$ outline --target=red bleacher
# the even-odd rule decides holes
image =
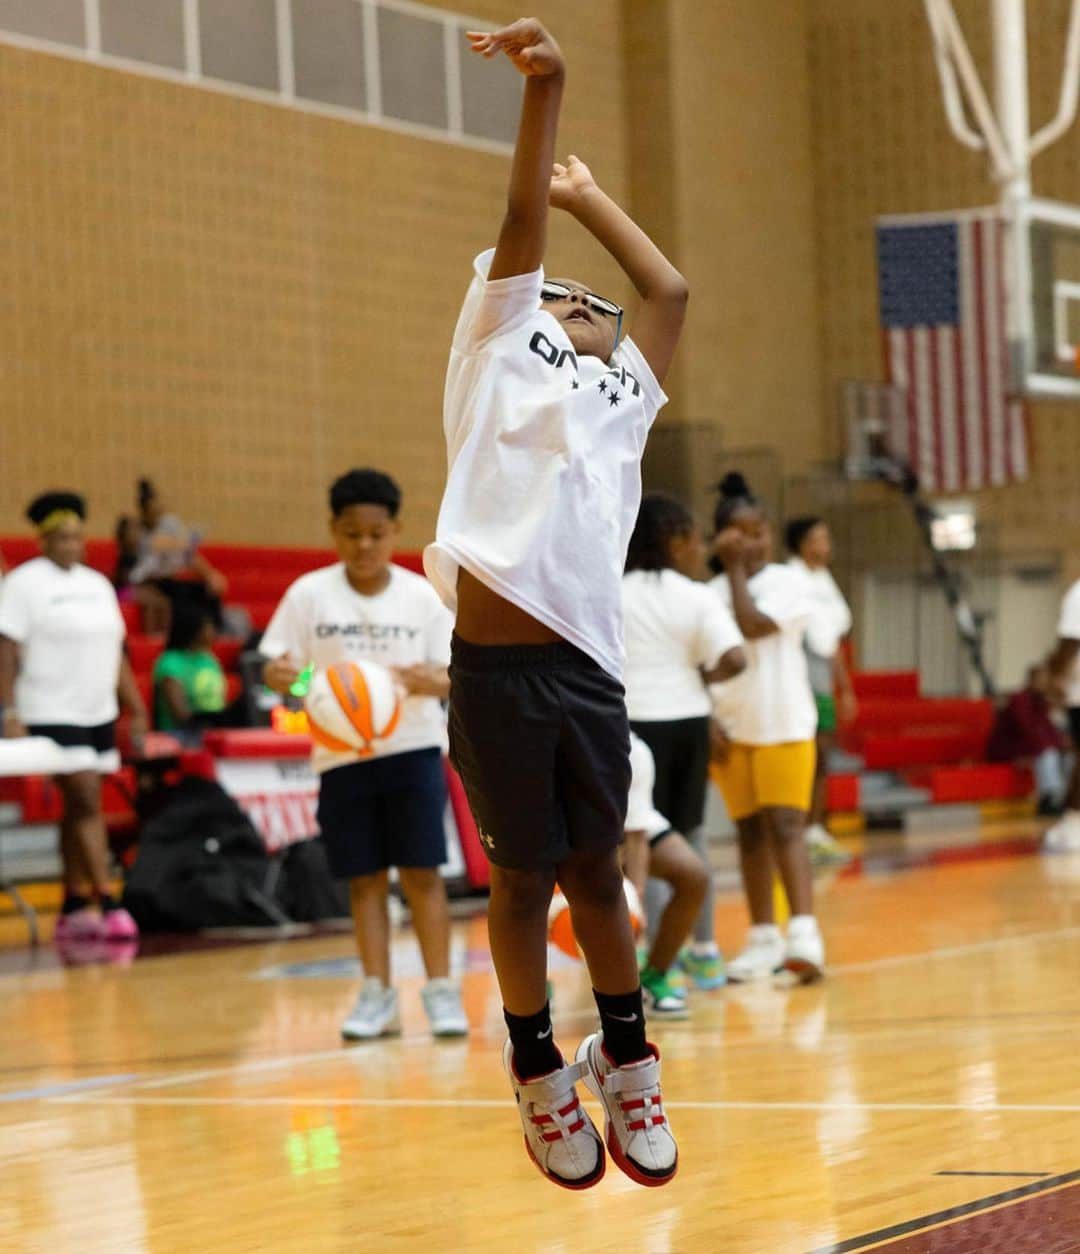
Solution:
[[[992,765],[985,762],[985,750],[995,717],[993,702],[983,699],[922,697],[920,679],[916,671],[855,673],[854,684],[859,703],[858,717],[852,726],[841,731],[840,740],[843,749],[862,758],[867,770],[898,772],[906,782],[929,789],[934,804],[952,804],[1027,797],[1032,793],[1031,772],[1008,765]],[[850,799],[853,777],[845,776],[830,784],[830,797]]]

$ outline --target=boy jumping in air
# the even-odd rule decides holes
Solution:
[[[543,1174],[563,1187],[583,1190],[605,1173],[604,1145],[577,1096],[576,1083],[582,1078],[604,1103],[607,1149],[621,1170],[641,1185],[664,1185],[676,1174],[677,1150],[661,1101],[659,1052],[646,1040],[641,989],[619,858],[630,781],[629,732],[622,683],[621,576],[640,500],[640,459],[650,425],[666,399],[660,387],[676,348],[689,292],[682,277],[576,159],[553,166],[555,137],[566,72],[559,46],[539,22],[530,18],[489,34],[470,33],[472,49],[488,59],[504,52],[526,80],[506,212],[495,249],[481,254],[454,336],[445,393],[449,473],[435,541],[425,553],[425,570],[456,619],[451,666],[450,745],[492,866],[489,935],[509,1033],[503,1058],[519,1107],[527,1150]],[[570,1065],[554,1043],[546,987],[546,917],[556,877],[571,906],[574,930],[590,971],[602,1029],[584,1039]],[[575,281],[546,281],[543,266],[549,204],[574,216],[622,266],[642,299],[632,340],[620,339],[622,309]]]

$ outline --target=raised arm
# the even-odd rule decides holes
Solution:
[[[688,283],[646,234],[597,184],[585,163],[571,154],[565,166],[555,164],[550,187],[551,204],[570,213],[607,249],[630,279],[642,301],[632,327],[633,338],[659,382],[663,383],[673,358],[684,321],[689,294]]]
[[[542,266],[546,244],[549,184],[554,157],[556,132],[565,78],[565,64],[557,43],[538,20],[528,17],[492,33],[466,32],[473,51],[489,59],[503,51],[526,80],[522,109],[511,172],[507,208],[488,278],[495,279],[530,273]]]
[[[714,551],[723,563],[730,587],[733,615],[740,630],[747,640],[760,639],[780,631],[779,624],[758,609],[749,590],[749,578],[746,562],[745,544],[742,534],[733,526],[716,535],[714,542]]]

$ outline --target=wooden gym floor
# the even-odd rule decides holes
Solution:
[[[600,1187],[580,1195],[554,1189],[527,1162],[499,1056],[504,1032],[481,917],[455,924],[455,951],[475,1032],[467,1042],[431,1043],[418,1005],[419,968],[407,928],[397,943],[405,1019],[404,1038],[343,1049],[336,1032],[355,990],[348,935],[201,949],[113,965],[60,966],[51,950],[29,954],[16,919],[0,919],[0,1247],[18,1252],[491,1251],[802,1254],[863,1250],[1066,1254],[1080,1247],[1080,858],[1034,854],[1035,825],[982,832],[974,856],[940,856],[925,838],[916,859],[905,845],[821,884],[820,911],[830,945],[830,979],[813,988],[746,987],[693,996],[692,1021],[653,1028],[665,1060],[665,1089],[682,1153],[681,1174],[666,1190],[640,1190],[611,1167]],[[565,963],[554,972],[557,1033],[569,1051],[593,1021],[588,985],[581,969]],[[730,952],[744,925],[739,897],[727,891],[718,905],[719,938]]]

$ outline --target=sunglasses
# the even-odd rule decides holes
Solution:
[[[577,294],[583,304],[603,316],[619,318],[623,315],[623,309],[612,301],[590,292],[584,292],[553,281],[544,281],[541,292],[541,300],[546,301],[568,300],[572,295]]]
[[[624,312],[623,308],[611,301],[592,292],[583,292],[561,283],[545,280],[541,290],[541,298],[543,302],[567,300],[576,294],[581,302],[588,308],[602,316],[616,319],[615,340],[616,346],[619,340]]]

